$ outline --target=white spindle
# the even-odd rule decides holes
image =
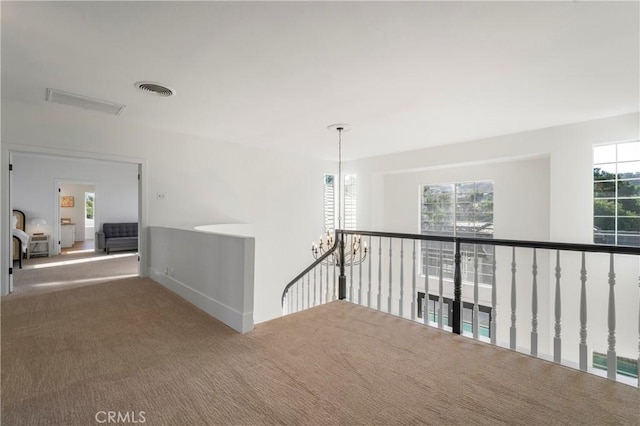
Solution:
[[[430,313],[429,294],[429,282],[428,259],[428,248],[426,248],[425,251],[424,265],[425,283],[425,292],[423,312],[423,316],[424,324],[429,324]],[[428,242],[423,243],[428,247]]]
[[[443,329],[443,306],[444,302],[443,293],[443,244],[444,243],[440,242],[439,263],[439,293],[438,316],[438,327]]]
[[[307,297],[307,308],[311,307],[310,306],[310,273],[306,273],[307,281],[307,285],[306,289]],[[304,301],[305,291],[304,278],[303,276],[302,295],[302,308],[304,311]]]
[[[388,313],[392,313],[392,240],[390,237],[389,244],[389,281],[388,306]]]
[[[559,250],[557,250],[556,255],[556,262],[555,275],[556,279],[555,296],[555,325],[554,329],[555,333],[554,340],[554,362],[561,363],[561,298],[560,281],[561,277],[560,256]]]
[[[478,245],[474,244],[474,302],[472,324],[473,339],[479,339],[479,334],[479,298],[478,265],[478,259],[477,246]]]
[[[351,246],[349,247],[350,253],[351,254],[347,257],[351,260],[350,265],[350,269],[349,290],[349,301],[352,302],[354,301],[353,294],[353,264],[355,260],[355,255],[353,252],[353,245],[354,241],[353,240],[354,236],[352,234],[351,236]]]
[[[511,270],[512,274],[511,287],[511,316],[510,339],[510,349],[516,351],[516,268],[515,251],[515,247],[512,247],[512,257]]]
[[[586,290],[587,272],[585,264],[585,252],[581,252],[581,268],[580,272],[581,282],[580,307],[580,328],[579,361],[580,369],[584,371],[588,371],[588,365],[587,336],[587,315]]]
[[[638,361],[637,363],[638,373],[637,385],[639,389],[640,387],[640,296],[639,299],[639,305],[638,326],[638,333],[639,337],[638,342]],[[640,276],[639,278],[639,289],[640,287]]]
[[[318,292],[318,298],[319,304],[322,304],[322,293],[323,279],[323,275],[322,264],[320,264],[316,267],[319,269],[319,273]]]
[[[333,300],[337,300],[337,284],[336,286],[337,280],[337,266],[336,262],[333,262]]]
[[[490,338],[493,345],[497,344],[497,326],[496,322],[497,312],[497,297],[496,274],[496,265],[495,246],[492,246],[492,306],[490,322]]]
[[[313,287],[313,306],[316,306],[316,302],[317,284],[317,270],[318,269],[314,268]]]
[[[403,310],[404,288],[404,246],[403,241],[405,240],[400,239],[400,284],[399,307],[399,312],[398,316],[403,317]]]
[[[359,257],[359,272],[358,293],[358,302],[359,304],[363,304],[362,283],[362,259],[363,249],[360,244],[361,243],[361,239],[362,238],[358,237]]]
[[[611,252],[610,257],[609,284],[608,320],[608,341],[607,364],[607,377],[614,380],[616,379],[617,369],[616,341],[615,332],[616,324],[615,293],[614,291],[615,281],[614,256]]]
[[[300,281],[297,281],[295,285],[295,290],[296,312],[300,311],[300,299],[299,301],[300,293]]]
[[[413,239],[412,252],[412,283],[411,306],[411,319],[415,321],[416,319],[417,309],[416,300],[417,296],[416,279],[416,243]]]
[[[329,269],[330,267],[328,262],[327,261],[326,268],[326,283],[325,296],[325,300],[327,303],[332,300],[330,298],[330,293],[329,274],[330,276]]]
[[[377,309],[381,311],[382,310],[381,305],[382,307],[382,258],[381,260],[382,252],[382,237],[379,238],[379,242],[378,255],[379,255],[378,262],[378,286],[377,305]]]
[[[533,257],[532,274],[533,278],[532,287],[532,320],[531,343],[531,356],[537,356],[538,352],[538,334],[537,330],[538,324],[538,320],[537,316],[538,312],[538,303],[537,280],[537,263],[536,250],[534,247],[533,252]]]
[[[367,301],[367,305],[370,309],[371,305],[371,299],[372,277],[372,256],[369,256],[368,269],[368,284]],[[370,235],[368,239],[369,241],[369,250],[372,250],[372,239]]]

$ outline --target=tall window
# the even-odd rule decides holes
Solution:
[[[356,230],[357,206],[357,178],[356,174],[349,174],[344,176],[344,197],[342,200],[341,207],[343,211],[343,218],[341,226],[346,230]],[[326,231],[332,231],[338,226],[337,209],[339,190],[337,187],[337,177],[327,173],[324,177],[324,225]]]
[[[636,246],[640,246],[640,141],[598,146],[594,147],[593,185],[594,203],[594,243]]]
[[[447,184],[425,185],[421,187],[421,233],[427,235],[436,235],[483,238],[493,238],[493,181],[480,181]],[[422,266],[423,274],[427,273],[431,276],[438,277],[442,268],[443,278],[454,279],[454,247],[452,243],[422,242]],[[475,252],[478,257],[478,282],[485,284],[492,284],[493,247],[489,245],[475,245]],[[474,245],[462,244],[461,269],[463,281],[474,282]]]
[[[324,221],[325,231],[331,231],[335,229],[336,219],[335,203],[336,199],[336,192],[335,188],[336,176],[327,174],[324,177]]]
[[[344,229],[351,230],[357,229],[356,221],[357,219],[357,174],[347,174],[345,177],[344,188],[345,196],[343,201],[344,203]]]
[[[85,192],[85,227],[94,227],[94,204],[95,194],[90,192]]]

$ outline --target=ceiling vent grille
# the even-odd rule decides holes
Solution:
[[[144,92],[152,94],[163,97],[169,97],[174,95],[175,91],[169,88],[158,83],[147,81],[140,81],[135,83],[135,87]]]
[[[46,100],[58,104],[67,105],[89,110],[105,113],[117,116],[120,114],[125,107],[125,105],[115,103],[99,99],[92,98],[76,94],[48,88],[46,94]]]

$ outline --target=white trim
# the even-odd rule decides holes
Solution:
[[[242,313],[234,309],[174,278],[164,274],[154,268],[150,268],[150,278],[161,285],[189,302],[213,317],[239,332],[245,334],[253,329],[253,312]]]

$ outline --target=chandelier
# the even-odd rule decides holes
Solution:
[[[348,244],[344,240],[344,235],[340,242],[341,246],[338,250],[334,250],[323,263],[327,265],[345,266],[350,265],[357,265],[366,259],[368,251],[366,244],[361,242],[361,237],[357,235],[352,235]],[[339,159],[338,168],[338,229],[341,229],[342,223],[342,200],[343,196],[342,183],[342,133],[350,130],[349,124],[334,124],[329,126],[327,130],[338,131],[338,155]],[[328,229],[325,237],[321,235],[318,243],[313,243],[311,248],[313,257],[317,260],[333,248],[335,242],[333,233]],[[343,253],[344,259],[342,259],[341,253]]]

